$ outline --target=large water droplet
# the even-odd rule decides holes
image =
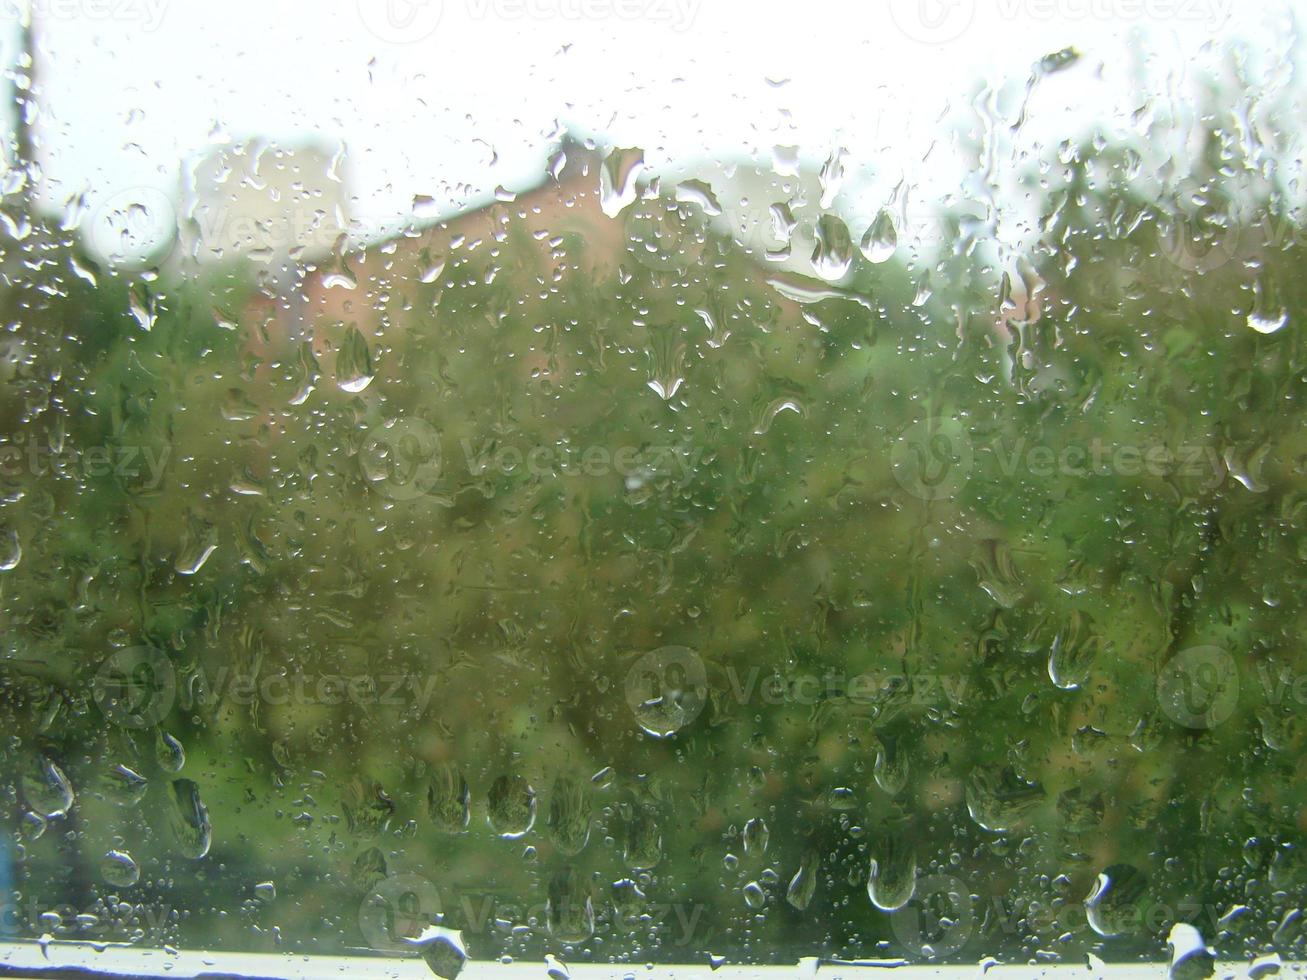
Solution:
[[[467,960],[466,948],[460,932],[437,925],[428,925],[417,937],[405,939],[406,945],[418,948],[424,961],[433,974],[445,980],[454,980],[462,970]]]
[[[1041,785],[1024,781],[1010,768],[996,774],[987,770],[977,769],[968,780],[965,793],[968,811],[974,821],[984,829],[997,833],[1005,833],[1023,818],[1026,813],[1043,801],[1045,792]]]
[[[140,870],[135,860],[126,851],[111,850],[104,857],[101,863],[101,875],[104,881],[112,886],[123,888],[130,887],[136,884],[140,876]]]
[[[1059,631],[1052,642],[1048,666],[1048,672],[1051,680],[1056,686],[1065,690],[1075,690],[1088,679],[1098,647],[1098,637],[1092,633],[1092,624],[1088,616],[1077,611],[1073,612],[1065,627]]]
[[[891,736],[881,735],[873,764],[873,776],[877,785],[889,795],[896,796],[905,786],[909,778],[910,768],[908,756],[902,751],[898,738]]]
[[[807,908],[815,892],[818,876],[819,860],[815,852],[808,851],[804,854],[799,867],[789,882],[786,893],[786,900],[792,906],[801,911]]]
[[[1133,866],[1126,864],[1115,864],[1098,875],[1092,888],[1084,903],[1089,926],[1099,935],[1108,938],[1125,934],[1134,926],[1138,927],[1138,920],[1132,911],[1145,891],[1147,883],[1146,876]]]
[[[623,857],[627,867],[633,870],[648,870],[656,866],[662,860],[662,838],[656,815],[648,807],[638,806],[634,808],[628,823],[626,840]]]
[[[187,518],[187,525],[174,560],[174,568],[179,575],[194,575],[200,571],[218,546],[218,531],[212,523],[196,514],[190,514]]]
[[[580,852],[586,845],[589,839],[591,818],[589,789],[586,783],[567,777],[558,777],[551,790],[548,826],[550,837],[560,852],[569,856]]]
[[[0,527],[0,572],[11,571],[19,565],[22,557],[22,547],[17,531],[10,528]]]
[[[761,854],[766,851],[769,839],[769,831],[764,820],[755,817],[746,822],[743,832],[743,840],[745,854]]]
[[[816,229],[816,244],[812,256],[813,267],[818,276],[828,282],[835,282],[847,275],[853,260],[853,247],[851,237],[847,227],[842,219],[832,214],[822,214],[818,221]]]
[[[1249,327],[1261,334],[1274,334],[1286,326],[1289,320],[1289,314],[1287,310],[1282,309],[1277,311],[1268,312],[1254,311],[1248,315],[1247,322]]]
[[[550,932],[564,942],[583,942],[594,933],[595,919],[592,898],[589,891],[587,877],[570,868],[557,872],[551,879],[548,886],[547,919]]]
[[[1168,971],[1168,980],[1205,980],[1214,974],[1215,953],[1207,947],[1198,929],[1189,923],[1177,923],[1172,927],[1168,940],[1171,951],[1171,958]]]
[[[434,770],[429,780],[427,798],[429,815],[437,828],[447,833],[459,833],[466,829],[470,820],[470,794],[468,784],[460,771],[454,765],[444,765]]]
[[[119,806],[130,806],[140,802],[149,787],[148,779],[123,764],[116,764],[99,778],[98,783],[105,796]]]
[[[820,170],[819,177],[821,192],[820,207],[824,210],[831,207],[844,181],[844,157],[846,150],[842,147],[835,147]]]
[[[707,216],[716,216],[722,214],[722,208],[710,185],[702,180],[689,179],[680,182],[675,189],[675,198],[678,202],[696,204]]]
[[[875,851],[870,861],[867,891],[872,904],[883,911],[894,911],[903,907],[911,900],[915,892],[917,866],[915,849],[896,835],[886,838]]]
[[[57,764],[45,757],[37,757],[21,775],[21,785],[24,799],[31,810],[47,819],[66,814],[75,800],[75,792],[68,778]]]
[[[493,782],[488,795],[488,823],[499,836],[508,839],[520,838],[530,831],[534,823],[536,811],[536,793],[523,777],[512,775],[502,775]]]
[[[614,148],[603,161],[600,174],[600,198],[601,208],[608,217],[615,217],[636,199],[638,188],[638,180],[644,169],[643,150],[638,148]]]
[[[155,745],[155,752],[156,760],[161,768],[168,772],[174,773],[178,772],[184,767],[186,757],[183,745],[176,737],[159,729],[156,734]]]
[[[860,249],[869,262],[879,264],[885,262],[893,256],[897,248],[898,238],[893,219],[888,210],[882,209],[867,230],[860,243]]]
[[[208,811],[201,799],[198,785],[190,779],[180,778],[171,783],[172,807],[169,820],[173,835],[184,856],[197,860],[206,856],[211,846],[212,832]]]
[[[357,327],[351,325],[346,332],[337,355],[336,364],[336,382],[341,389],[350,392],[358,392],[363,390],[373,381],[373,369],[371,357],[367,342]]]

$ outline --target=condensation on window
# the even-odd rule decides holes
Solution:
[[[1302,43],[1292,5],[982,2],[731,6],[723,0],[344,2],[330,16],[280,3],[194,9],[173,0],[33,2],[4,12],[8,138],[0,190],[0,950],[93,943],[108,970],[118,948],[416,958],[447,979],[470,961],[529,963],[558,980],[577,964],[791,965],[802,959],[893,964],[1165,964],[1180,979],[1230,967],[1263,977],[1304,956],[1307,522]]]

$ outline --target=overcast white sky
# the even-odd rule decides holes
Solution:
[[[15,3],[34,3],[41,34],[45,198],[59,202],[85,190],[91,202],[140,184],[175,192],[181,160],[219,142],[252,136],[346,144],[354,214],[371,230],[404,221],[416,193],[454,204],[533,179],[556,122],[643,149],[652,163],[725,155],[767,157],[774,144],[798,144],[803,155],[820,163],[835,143],[849,149],[850,194],[880,195],[905,175],[929,196],[933,181],[959,181],[942,116],[967,112],[981,83],[991,82],[1003,92],[988,111],[1013,121],[1032,65],[1049,53],[1073,44],[1085,55],[1080,64],[1047,79],[1034,94],[1026,142],[1058,137],[1098,119],[1124,121],[1141,106],[1144,86],[1185,102],[1195,62],[1215,60],[1213,42],[1243,37],[1253,53],[1250,70],[1271,87],[1300,89],[1301,41],[1288,0],[825,0],[343,0],[0,0],[12,25]],[[1132,56],[1126,42],[1141,37],[1146,56]]]

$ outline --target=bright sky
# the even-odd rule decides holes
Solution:
[[[560,123],[622,145],[641,146],[652,164],[716,156],[769,158],[773,144],[790,144],[818,165],[836,143],[848,148],[845,211],[863,194],[872,209],[904,175],[925,195],[960,186],[962,161],[949,147],[949,129],[980,111],[1009,124],[1016,119],[1032,64],[1071,44],[1084,54],[1080,64],[1046,78],[1033,95],[1024,142],[1064,138],[1095,120],[1123,121],[1144,102],[1143,90],[1171,93],[1170,111],[1183,111],[1197,63],[1217,61],[1215,41],[1245,38],[1254,79],[1301,94],[1301,39],[1286,0],[790,0],[221,0],[0,0],[0,9],[13,22],[15,4],[33,2],[40,31],[44,197],[54,203],[86,191],[90,205],[127,187],[150,186],[175,194],[181,161],[216,143],[258,135],[286,142],[314,139],[346,147],[354,214],[369,231],[403,222],[417,193],[448,206],[531,181],[542,165],[547,137]],[[975,100],[985,81],[1000,89],[993,101]],[[1142,53],[1131,53],[1130,37],[1143,38]]]

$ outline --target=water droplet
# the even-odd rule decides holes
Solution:
[[[881,735],[873,764],[873,777],[878,786],[890,796],[895,796],[902,791],[908,780],[910,769],[908,755],[902,751],[898,738],[891,736]]]
[[[1138,926],[1137,919],[1132,921],[1132,910],[1143,895],[1147,885],[1146,876],[1132,865],[1118,864],[1107,868],[1098,875],[1092,888],[1084,903],[1089,925],[1098,935],[1109,938],[1127,933],[1133,925]]]
[[[1091,622],[1088,616],[1076,611],[1071,616],[1067,624],[1053,639],[1048,665],[1048,673],[1054,685],[1065,690],[1075,690],[1088,679],[1098,647],[1098,637],[1091,632]]]
[[[186,530],[180,543],[174,562],[174,568],[177,573],[183,575],[193,575],[199,572],[216,549],[218,544],[218,531],[212,523],[196,514],[188,514]]]
[[[412,199],[411,210],[414,217],[423,220],[437,219],[440,214],[439,204],[433,196],[425,194],[415,194]]]
[[[1045,798],[1045,792],[1040,784],[1023,781],[1011,768],[997,774],[978,768],[967,782],[965,794],[969,814],[980,827],[995,833],[1006,833]]]
[[[536,809],[536,793],[523,777],[513,775],[502,775],[493,782],[488,795],[488,821],[493,830],[504,839],[517,839],[528,833],[534,824]]]
[[[716,216],[722,214],[722,208],[710,185],[702,180],[694,179],[688,179],[679,183],[675,190],[675,198],[678,202],[695,204],[701,208],[707,216]]]
[[[165,771],[173,773],[179,772],[184,766],[186,757],[184,748],[178,739],[166,732],[158,729],[155,741],[155,751],[156,761]]]
[[[367,342],[357,327],[351,325],[346,332],[337,355],[336,364],[336,382],[342,390],[350,392],[361,392],[373,381],[373,369],[371,357]]]
[[[820,207],[824,210],[831,207],[844,181],[844,156],[847,151],[842,147],[835,147],[819,171],[819,180],[821,191]]]
[[[106,883],[115,887],[126,888],[136,884],[140,876],[140,869],[136,862],[126,851],[111,850],[104,857],[101,863],[101,876]]]
[[[889,260],[897,250],[898,238],[893,219],[887,209],[882,209],[869,227],[861,241],[860,248],[865,257],[872,263],[879,264]]]
[[[871,903],[883,911],[894,911],[903,907],[911,900],[915,892],[917,867],[915,849],[895,834],[886,838],[871,857],[867,890]]]
[[[746,854],[763,854],[767,849],[769,838],[769,831],[764,820],[755,817],[746,822],[743,832],[743,846]]]
[[[816,229],[816,243],[812,256],[812,263],[814,270],[820,278],[828,282],[836,282],[846,276],[852,264],[853,258],[853,247],[851,237],[847,227],[842,219],[832,214],[822,214],[818,221]]]
[[[1171,951],[1171,958],[1168,971],[1168,980],[1205,980],[1214,974],[1215,952],[1207,947],[1198,929],[1188,923],[1177,923],[1172,927],[1168,940]]]
[[[794,145],[774,145],[772,151],[773,170],[780,176],[799,176],[799,147]]]
[[[47,819],[66,814],[75,801],[75,792],[68,778],[57,764],[45,757],[37,757],[22,774],[21,783],[24,799],[31,810]]]
[[[460,932],[437,925],[427,925],[417,937],[403,939],[406,945],[418,948],[424,961],[433,974],[445,980],[454,980],[462,970],[467,960],[467,952]]]
[[[828,285],[818,280],[792,273],[778,273],[767,278],[766,282],[785,298],[804,304],[814,303],[829,299],[843,299],[855,302],[869,310],[873,310],[873,303],[868,297],[853,291]]]
[[[633,810],[627,825],[627,831],[623,857],[626,866],[634,870],[649,870],[658,865],[662,858],[662,838],[656,815],[647,807],[637,806]]]
[[[436,769],[430,777],[427,795],[428,813],[437,828],[447,833],[460,833],[468,827],[470,820],[470,794],[468,784],[460,771],[454,765],[445,765]]]
[[[144,797],[149,785],[147,778],[124,765],[118,763],[102,775],[98,782],[106,796],[119,806],[135,805]]]
[[[9,528],[0,527],[0,572],[11,571],[19,565],[22,557],[22,547],[16,530]]]
[[[564,942],[583,942],[594,933],[595,919],[592,898],[589,891],[587,878],[570,867],[556,873],[549,881],[546,913],[550,932]]]
[[[801,417],[805,415],[802,404],[795,399],[782,397],[771,401],[763,410],[754,428],[754,435],[765,435],[771,428],[777,416],[784,412],[791,412]]]
[[[638,148],[613,148],[602,163],[600,174],[600,202],[603,213],[611,218],[618,215],[635,200],[638,192],[638,180],[645,167],[643,150]]]
[[[423,265],[423,269],[420,275],[420,281],[425,284],[430,284],[436,282],[444,272],[447,262],[443,256],[435,259],[428,256]]]
[[[171,783],[172,807],[170,814],[170,824],[173,835],[184,856],[197,860],[206,856],[211,845],[212,832],[208,811],[201,799],[198,785],[190,779],[180,778]]]
[[[786,899],[789,904],[800,911],[806,910],[815,892],[818,877],[819,859],[815,852],[809,851],[804,854],[799,867],[789,882],[786,893]]]
[[[588,785],[569,777],[560,777],[555,781],[550,794],[550,804],[548,827],[551,839],[560,852],[570,856],[579,853],[586,845],[589,838],[591,817]]]
[[[1262,334],[1273,334],[1285,327],[1289,321],[1289,312],[1282,309],[1272,313],[1264,313],[1257,311],[1251,312],[1247,318],[1248,326]]]

